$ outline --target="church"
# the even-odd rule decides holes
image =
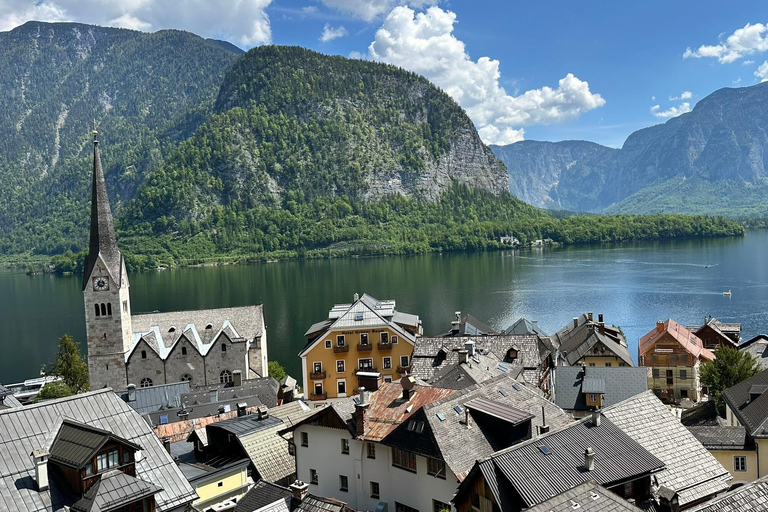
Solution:
[[[140,314],[132,314],[128,279],[125,263],[117,243],[98,146],[97,133],[94,129],[91,218],[89,250],[84,267],[82,291],[84,298],[90,383],[91,389],[110,387],[116,390],[125,389],[129,383],[141,387],[189,380],[192,387],[232,382],[235,370],[248,379],[268,376],[266,331],[262,305],[229,308]]]

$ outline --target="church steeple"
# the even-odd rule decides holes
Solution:
[[[112,216],[107,193],[104,175],[101,163],[98,145],[98,133],[94,128],[93,135],[93,166],[90,235],[89,251],[84,268],[83,291],[87,287],[90,279],[91,273],[100,255],[113,279],[119,283],[121,272],[121,255],[117,246]]]

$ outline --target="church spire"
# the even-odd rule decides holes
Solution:
[[[93,170],[90,235],[89,250],[85,264],[84,271],[83,290],[87,287],[93,269],[100,255],[113,279],[120,280],[121,274],[121,255],[117,246],[112,214],[109,203],[104,176],[99,153],[97,137],[98,133],[94,128],[93,133]]]

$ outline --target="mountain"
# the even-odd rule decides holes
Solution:
[[[655,126],[636,131],[629,136],[619,151],[579,141],[517,145],[491,148],[509,169],[512,193],[527,193],[527,199],[534,204],[570,210],[615,213],[698,213],[734,216],[743,215],[765,215],[768,211],[768,133],[768,82],[749,87],[720,89],[700,101],[692,111]]]

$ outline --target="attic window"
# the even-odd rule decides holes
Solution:
[[[499,392],[502,396],[507,397],[508,395],[507,391],[503,390],[499,390]]]
[[[176,331],[176,327],[175,326],[171,326],[168,331],[170,333],[172,333]]]
[[[512,386],[516,391],[520,391],[521,390],[520,386],[517,383],[513,383]]]
[[[506,365],[500,364],[499,363],[498,367],[501,371],[506,372],[508,372],[508,367]]]
[[[207,325],[206,323],[205,329],[212,329],[213,327],[214,326],[210,323],[208,323]]]
[[[410,420],[406,426],[407,430],[412,431],[414,431],[418,433],[422,433],[424,429],[424,422],[422,421]]]
[[[437,413],[436,415],[438,419],[442,422],[443,420],[444,422],[446,418],[445,417],[442,413]]]
[[[462,414],[463,411],[462,410],[460,406],[454,406],[453,409],[457,414]]]
[[[168,422],[168,416],[166,415],[161,415],[159,418],[160,425],[161,424],[167,424]]]
[[[551,454],[551,450],[545,445],[539,445],[538,448],[542,454],[547,455]]]
[[[364,317],[362,313],[356,313],[355,316],[354,320],[357,321],[362,321]]]

